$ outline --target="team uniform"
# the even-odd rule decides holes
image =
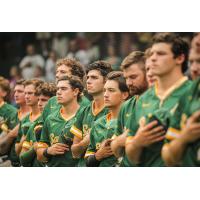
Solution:
[[[16,115],[17,117],[17,109],[11,105],[5,102],[0,106],[0,120],[3,120],[5,123],[8,129],[12,130],[17,124],[18,122]],[[1,134],[3,130],[2,131],[0,127],[0,134]]]
[[[44,163],[39,162],[37,159],[36,152],[35,152],[33,147],[34,143],[39,141],[40,140],[41,132],[43,124],[43,119],[41,115],[30,127],[27,133],[27,135],[26,139],[23,143],[22,148],[26,148],[24,149],[28,150],[21,155],[20,154],[20,159],[22,166],[31,167],[41,167],[45,166]]]
[[[111,119],[111,115],[109,112],[108,114],[102,117],[95,122],[94,125],[91,130],[90,137],[90,143],[86,152],[85,157],[86,158],[91,155],[94,155],[99,149],[103,141],[107,139],[112,138],[116,129],[117,123],[117,119]],[[117,162],[117,160],[115,156],[110,156],[100,161],[100,163],[99,167],[109,167],[116,166]]]
[[[70,131],[71,126],[73,125],[76,119],[76,115],[78,115],[80,111],[81,112],[82,112],[82,108],[80,107],[75,116],[68,120],[65,119],[62,115],[62,109],[60,109],[48,116],[47,120],[45,120],[42,131],[40,140],[38,144],[38,148],[47,148],[52,145],[56,143],[65,143],[63,139],[71,139],[72,142],[74,136]],[[79,160],[73,158],[71,150],[68,151],[62,155],[56,155],[49,158],[46,164],[50,167],[73,167],[77,165],[78,161]]]
[[[166,91],[165,95],[159,97],[157,90],[157,82],[153,87],[149,89],[140,97],[136,103],[135,109],[133,114],[128,123],[128,127],[129,131],[127,140],[135,135],[138,129],[140,124],[145,122],[147,124],[154,120],[158,120],[159,124],[163,125],[165,129],[167,129],[169,116],[171,112],[173,113],[177,106],[178,102],[183,95],[191,88],[191,83],[187,77],[183,77],[174,84],[171,88]],[[163,141],[161,141],[144,148],[141,155],[141,163],[137,166],[164,166],[164,162],[161,158],[161,149],[163,145]]]
[[[48,101],[48,102],[43,111],[42,116],[43,114],[43,119],[45,120],[48,116],[49,115],[52,113],[53,113],[61,108],[61,106],[57,101],[57,97],[55,96],[53,97],[51,97]],[[82,107],[86,106],[91,102],[84,96],[83,95],[79,101],[80,106]]]
[[[11,105],[6,103],[5,103],[1,106],[0,107],[0,116],[1,120],[4,120],[6,125],[10,131],[11,130],[19,123],[19,112],[17,112],[17,109]],[[13,166],[19,166],[20,164],[17,156],[15,150],[15,141],[16,141],[15,139],[12,145],[11,144],[10,152],[8,154],[8,159],[11,161],[12,165]],[[1,128],[0,130],[0,134],[2,132]]]
[[[122,104],[118,117],[117,122],[117,126],[115,131],[115,135],[118,136],[125,132],[127,129],[127,123],[132,116],[136,102],[138,98],[138,96],[134,96]],[[121,157],[123,158],[119,158],[119,166],[122,167],[128,167],[133,165],[129,162],[129,161],[126,155],[125,154]]]
[[[172,116],[171,114],[169,128],[166,135],[166,142],[169,142],[179,137],[181,133],[181,129],[184,129],[187,119],[195,112],[199,110],[200,110],[200,78],[199,78],[192,83],[192,87],[191,88],[181,100],[180,100],[176,110]],[[200,140],[196,141],[196,142],[189,144],[188,145],[184,153],[182,161],[182,166],[200,166],[200,150],[199,152],[200,146]]]
[[[108,109],[106,108],[104,108],[100,110],[95,113],[94,110],[94,102],[92,102],[92,103],[84,108],[83,107],[83,111],[78,114],[75,122],[72,127],[71,126],[70,132],[79,138],[82,139],[89,133],[90,133],[91,129],[94,124],[95,121],[101,117],[107,114],[108,113]],[[86,166],[85,160],[83,154],[78,163],[79,168],[80,167],[82,167]]]

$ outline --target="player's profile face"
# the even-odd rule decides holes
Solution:
[[[151,63],[150,69],[151,69],[153,75],[157,76],[161,76],[167,73],[172,70],[176,67],[176,60],[174,57],[173,53],[171,49],[171,45],[166,43],[157,43],[153,45],[150,51],[151,51],[150,55]]]
[[[38,106],[40,110],[40,112],[42,112],[50,97],[42,95],[41,94],[38,98]]]
[[[119,86],[117,82],[113,80],[107,80],[104,86],[104,105],[109,108],[110,107],[114,107],[120,105],[123,100],[123,93],[120,91]]]
[[[33,106],[37,104],[38,102],[38,96],[35,95],[36,89],[35,91],[35,86],[31,84],[26,86],[25,87],[25,91],[24,89],[25,95],[25,100],[27,105],[29,106]]]
[[[90,71],[89,71],[86,77],[87,79],[86,84],[88,93],[92,95],[95,95],[103,92],[104,80],[103,76],[101,74],[98,70],[92,70]]]
[[[63,81],[59,81],[57,85],[57,92],[56,94],[58,103],[62,105],[65,105],[69,103],[74,97],[74,91],[71,87],[71,86],[67,80],[61,80]]]
[[[197,79],[200,75],[200,52],[199,54],[196,50],[192,49],[191,50],[189,55],[189,59],[190,73],[193,80]]]
[[[141,69],[139,65],[141,64],[133,64],[127,68],[123,70],[123,74],[126,80],[126,83],[129,89],[129,91],[132,97],[133,96],[142,93],[147,86],[146,78],[144,73]]]
[[[69,67],[65,65],[59,65],[61,66],[57,67],[56,72],[56,80],[57,80],[64,76],[71,76],[71,72],[70,67]]]
[[[16,85],[14,89],[14,97],[16,104],[19,104],[17,105],[25,103],[25,96],[24,89],[24,85]]]

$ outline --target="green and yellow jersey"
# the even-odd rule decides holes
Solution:
[[[181,98],[175,111],[173,115],[170,116],[169,128],[168,128],[166,136],[166,142],[169,142],[179,137],[181,133],[181,130],[185,127],[187,119],[195,112],[199,110],[200,110],[200,77],[198,80],[193,81],[190,91],[189,89],[186,94]],[[200,153],[199,149],[200,145],[200,140],[196,141],[196,142],[189,144],[188,145],[184,153],[183,159],[182,162],[182,166],[199,166],[200,164]]]
[[[26,136],[30,127],[41,118],[40,117],[39,115],[38,118],[34,120],[32,118],[32,113],[31,113],[29,114],[21,120],[19,128],[18,135],[16,141],[16,143],[19,143],[23,135]]]
[[[4,121],[5,122],[5,126],[10,130],[12,130],[19,122],[19,113],[18,113],[16,108],[11,105],[4,102],[0,107],[0,119]],[[12,144],[9,153],[8,151],[8,156],[11,161],[13,166],[19,166],[20,163],[15,151],[15,143],[16,139],[15,139]],[[0,134],[2,131],[0,127],[0,129]]]
[[[72,127],[71,126],[70,132],[79,138],[82,139],[88,134],[90,133],[91,129],[94,124],[95,121],[101,117],[107,114],[108,113],[108,109],[106,108],[102,108],[102,109],[95,112],[94,111],[95,104],[93,101],[92,103],[84,108],[83,107],[83,112],[80,112],[77,116],[76,120]],[[85,167],[86,165],[84,157],[84,154],[79,161],[78,166],[81,167]]]
[[[61,106],[57,101],[57,97],[55,96],[53,97],[51,97],[48,101],[48,102],[43,111],[42,116],[43,114],[43,119],[45,120],[48,116],[49,115],[52,113],[53,113],[61,108]],[[79,102],[80,106],[83,107],[84,107],[90,104],[90,101],[84,96],[82,96]]]
[[[90,143],[86,152],[85,157],[86,158],[91,155],[94,155],[99,149],[103,141],[107,139],[112,138],[115,132],[117,124],[117,119],[111,119],[111,115],[109,112],[108,114],[98,119],[94,124],[94,125],[91,130],[90,137]],[[111,167],[116,165],[117,164],[117,160],[115,156],[111,156],[102,160],[101,161],[99,167]]]
[[[40,140],[38,144],[38,148],[42,148],[40,147],[46,148],[56,143],[64,143],[63,138],[67,138],[73,140],[74,135],[69,131],[71,127],[74,123],[79,112],[82,112],[82,108],[80,107],[76,114],[75,116],[69,119],[65,119],[62,114],[62,108],[58,110],[50,115],[48,117],[45,121],[43,126]],[[66,154],[61,155],[57,155],[53,156],[49,159],[48,158],[47,166],[52,167],[73,167],[77,165],[78,161],[79,160],[73,158],[71,150],[64,153]]]
[[[147,125],[150,121],[156,120],[160,123],[167,129],[170,113],[173,113],[177,107],[178,102],[183,95],[191,88],[191,82],[186,78],[188,77],[184,77],[179,80],[161,96],[158,95],[158,90],[157,83],[151,88],[146,91],[138,100],[136,103],[135,109],[131,119],[128,122],[128,127],[129,131],[127,140],[135,135],[140,125],[144,123],[144,121]],[[163,145],[163,141],[161,142],[155,143],[143,149],[141,157],[141,162],[138,166],[164,166],[164,162],[161,158],[161,149]]]
[[[118,136],[125,132],[127,129],[127,123],[132,116],[136,102],[139,97],[140,96],[134,96],[122,104],[118,117],[117,121],[117,125],[115,133],[116,136]],[[133,165],[129,162],[129,161],[125,154],[118,160],[122,160],[121,161],[119,164],[120,167],[128,167]]]
[[[27,151],[19,157],[21,158],[19,159],[23,159],[26,155],[29,156],[29,160],[28,158],[27,161],[23,162],[22,165],[27,167],[43,167],[44,165],[44,163],[39,162],[37,159],[36,153],[33,148],[34,143],[39,141],[40,139],[43,123],[43,119],[41,114],[40,116],[30,127],[27,133],[27,135],[26,139],[23,143],[22,148],[26,149]]]
[[[11,105],[5,102],[1,102],[3,103],[0,106],[0,121],[4,121],[4,127],[9,128],[7,129],[12,130],[18,123],[17,116],[16,118],[17,114],[17,109]],[[2,130],[0,126],[0,134],[1,134],[3,130]]]

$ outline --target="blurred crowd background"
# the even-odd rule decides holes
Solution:
[[[101,59],[109,61],[112,65],[114,70],[118,70],[121,62],[131,51],[136,50],[144,51],[150,43],[152,37],[155,33],[146,32],[124,33],[115,32],[115,33],[98,32],[86,33],[81,32],[77,33],[69,32],[71,33],[49,32],[17,33],[11,32],[7,33],[0,33],[0,74],[9,79],[11,84],[15,84],[16,80],[23,78],[27,79],[35,77],[43,79],[50,82],[53,82],[55,77],[55,63],[57,59],[67,57],[71,58],[74,57],[80,61],[86,68],[88,63]],[[194,33],[186,33],[178,33],[190,43]]]

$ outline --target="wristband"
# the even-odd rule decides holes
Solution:
[[[100,161],[97,160],[95,156],[96,155],[93,155],[89,156],[86,160],[86,166],[91,167],[98,167],[100,165]]]
[[[49,149],[47,148],[46,148],[43,153],[43,156],[49,159],[53,156],[50,154],[48,154],[47,150]]]

